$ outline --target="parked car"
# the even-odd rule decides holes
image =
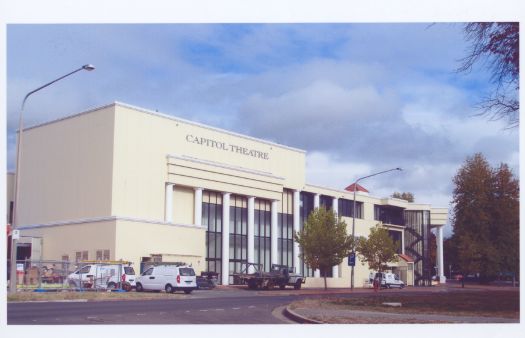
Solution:
[[[136,279],[135,271],[134,270],[130,263],[112,263],[108,264],[104,263],[95,263],[91,264],[85,265],[67,276],[67,284],[71,287],[97,288],[114,289],[118,287],[119,283],[122,283],[122,288],[128,291],[135,287]]]
[[[389,288],[394,287],[403,288],[405,287],[405,283],[401,280],[400,279],[398,275],[393,273],[379,273],[379,272],[375,274],[375,278],[379,278],[381,282],[381,287],[384,288]]]
[[[172,293],[179,290],[184,291],[184,293],[189,294],[194,290],[197,289],[196,277],[194,269],[190,266],[186,265],[157,265],[149,268],[138,277],[136,283],[136,292],[149,291],[157,291],[164,290],[168,293]]]

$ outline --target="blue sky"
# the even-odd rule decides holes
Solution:
[[[14,168],[14,136],[20,104],[25,93],[83,64],[92,63],[97,67],[96,71],[77,74],[35,95],[28,101],[25,122],[30,125],[116,101],[127,103],[307,150],[307,176],[309,183],[341,189],[360,176],[398,166],[405,168],[403,173],[375,177],[362,183],[373,195],[387,196],[396,191],[412,191],[419,202],[448,207],[451,199],[452,177],[467,156],[482,151],[494,166],[504,161],[518,174],[518,130],[505,130],[503,122],[490,122],[475,115],[474,104],[490,89],[489,76],[483,67],[474,68],[470,74],[458,74],[454,72],[466,49],[461,24],[420,24],[115,24],[35,25],[13,24],[7,26],[7,113],[8,171]]]

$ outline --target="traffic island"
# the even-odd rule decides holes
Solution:
[[[287,307],[288,317],[299,323],[360,324],[423,323],[519,323],[519,292],[488,292],[472,290],[468,292],[459,292],[427,294],[413,294],[409,295],[393,294],[378,295],[378,294],[361,295],[349,298],[341,297],[335,297],[316,299],[306,299],[294,302]]]

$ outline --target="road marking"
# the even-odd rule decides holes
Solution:
[[[224,311],[224,309],[215,309],[215,311]]]
[[[187,313],[190,313],[190,311],[188,310],[184,311]]]
[[[255,308],[256,306],[251,305],[249,306],[247,307],[249,308]]]
[[[87,319],[97,319],[97,317],[95,316],[90,316],[92,317],[88,316]]]
[[[238,308],[231,308],[234,310],[240,310],[240,308],[236,307]]]
[[[204,310],[198,310],[201,312],[205,312],[209,311],[206,309],[202,309]]]
[[[147,314],[143,313],[137,313],[136,315],[139,316],[143,316]]]

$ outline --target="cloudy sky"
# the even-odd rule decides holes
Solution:
[[[505,161],[518,174],[518,129],[506,130],[503,122],[491,122],[476,116],[475,104],[490,90],[489,75],[483,67],[474,68],[469,74],[456,74],[455,70],[467,47],[462,34],[462,24],[355,24],[145,24],[7,25],[7,170],[14,170],[15,134],[20,103],[27,92],[88,62],[96,65],[96,71],[79,73],[31,97],[26,106],[25,124],[31,125],[112,102],[119,101],[307,150],[307,183],[342,189],[358,177],[395,167],[402,167],[405,171],[374,177],[361,183],[374,195],[384,197],[396,191],[412,191],[419,202],[448,207],[451,200],[452,178],[467,156],[481,151],[493,166]]]

